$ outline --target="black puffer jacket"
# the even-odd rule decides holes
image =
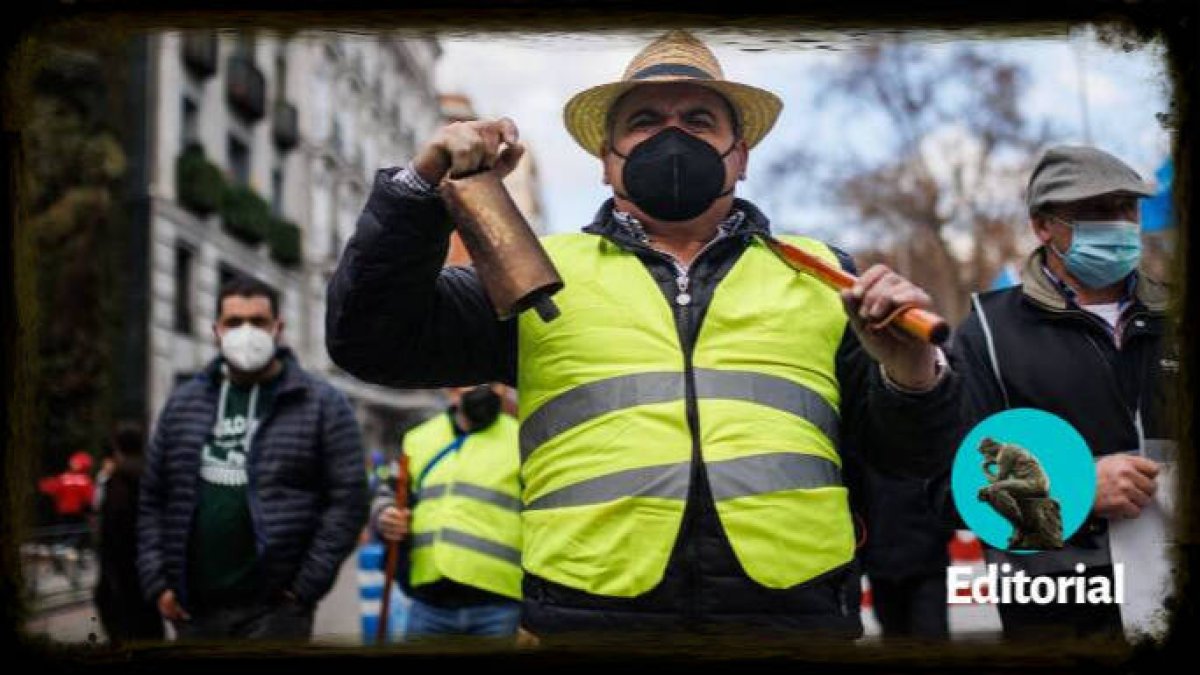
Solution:
[[[341,392],[301,368],[289,350],[283,348],[280,353],[285,365],[271,408],[263,413],[260,427],[254,435],[248,461],[250,503],[260,559],[268,584],[267,593],[290,589],[302,602],[313,605],[330,590],[342,563],[354,547],[367,516],[368,500],[364,457],[359,429],[348,401]],[[138,509],[138,567],[143,595],[153,603],[165,589],[173,589],[187,608],[186,551],[197,501],[201,450],[216,418],[219,394],[220,358],[174,390],[159,416],[146,457]]]
[[[925,482],[921,480],[896,478],[874,471],[867,471],[864,500],[866,505],[864,515],[867,530],[866,541],[860,551],[865,573],[873,580],[890,580],[897,581],[935,575],[944,576],[946,567],[950,564],[948,544],[955,531],[941,520],[931,508],[926,497]]]
[[[333,361],[358,377],[391,386],[412,387],[467,385],[494,380],[515,385],[517,364],[517,322],[499,322],[473,268],[440,268],[447,252],[450,226],[440,199],[414,196],[390,178],[395,170],[379,171],[374,187],[329,288],[326,338]],[[663,580],[649,593],[630,599],[591,595],[526,574],[523,624],[533,632],[675,630],[725,624],[763,628],[820,630],[855,636],[861,633],[858,605],[847,591],[848,566],[788,590],[771,590],[752,582],[741,568],[718,521],[698,448],[694,443],[691,487],[682,526]],[[958,385],[952,374],[930,393],[910,396],[885,387],[878,370],[847,328],[835,362],[841,388],[841,451],[859,452],[882,470],[930,476],[947,463],[959,423],[952,402]],[[691,350],[715,288],[743,252],[752,233],[768,230],[768,219],[750,203],[739,199],[734,206],[747,214],[741,228],[700,255],[690,268],[692,301],[689,321],[676,317],[682,344]],[[612,219],[610,200],[584,231],[610,240],[639,258],[670,300],[677,292],[674,267],[664,255],[646,247]]]

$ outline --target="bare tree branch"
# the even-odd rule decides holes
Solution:
[[[848,54],[817,90],[815,105],[827,109],[840,105],[852,110],[881,112],[893,141],[879,159],[863,160],[840,151],[836,156],[818,154],[811,143],[771,165],[768,180],[796,198],[821,198],[815,191],[825,191],[824,197],[855,214],[863,231],[876,233],[892,251],[875,250],[875,258],[891,260],[936,298],[951,320],[960,320],[967,311],[966,300],[971,290],[986,287],[1002,266],[1016,254],[1017,235],[1026,225],[1021,184],[1035,153],[1054,134],[1046,122],[1035,128],[1020,106],[1030,80],[1024,68],[973,45],[948,49],[914,44],[898,38],[882,38]]]

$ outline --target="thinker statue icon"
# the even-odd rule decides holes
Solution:
[[[989,483],[978,491],[978,499],[990,505],[1014,527],[1007,546],[1009,550],[1018,549],[1049,550],[1063,548],[1063,531],[1060,502],[1050,497],[1050,479],[1037,459],[1029,452],[1018,445],[998,442],[991,438],[984,438],[978,450],[984,457],[982,469]]]

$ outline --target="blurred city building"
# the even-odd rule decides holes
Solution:
[[[503,181],[517,207],[536,233],[540,235],[546,234],[543,210],[540,192],[541,188],[537,166],[533,156],[533,152],[526,141],[526,152],[517,166]],[[476,120],[478,116],[469,97],[460,93],[444,93],[439,95],[439,106],[441,118],[445,123]],[[446,264],[451,265],[464,265],[470,263],[470,258],[457,233],[453,233],[451,240],[451,245]]]
[[[200,370],[217,353],[211,331],[218,288],[231,274],[251,274],[272,286],[279,294],[285,341],[296,352],[303,366],[328,378],[353,400],[367,447],[393,447],[398,432],[443,406],[438,392],[392,390],[358,381],[332,365],[324,345],[325,289],[380,167],[404,165],[420,140],[431,136],[441,119],[431,72],[442,51],[435,40],[402,38],[384,33],[368,36],[309,32],[286,37],[260,33],[168,32],[146,37],[142,53],[146,111],[143,137],[131,139],[133,163],[144,162],[144,270],[131,273],[134,296],[144,290],[144,301],[130,303],[129,327],[149,326],[140,349],[135,338],[126,347],[126,364],[144,369],[145,391],[137,398],[152,421],[176,383]]]

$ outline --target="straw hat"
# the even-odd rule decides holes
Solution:
[[[661,36],[632,59],[620,81],[592,87],[574,96],[564,107],[564,120],[567,130],[584,149],[595,156],[600,156],[606,133],[605,124],[608,112],[615,101],[628,91],[642,84],[672,82],[686,82],[706,87],[724,96],[736,110],[740,118],[743,136],[749,147],[754,147],[774,125],[783,104],[775,94],[762,89],[726,80],[717,59],[705,44],[687,32],[675,30]]]

